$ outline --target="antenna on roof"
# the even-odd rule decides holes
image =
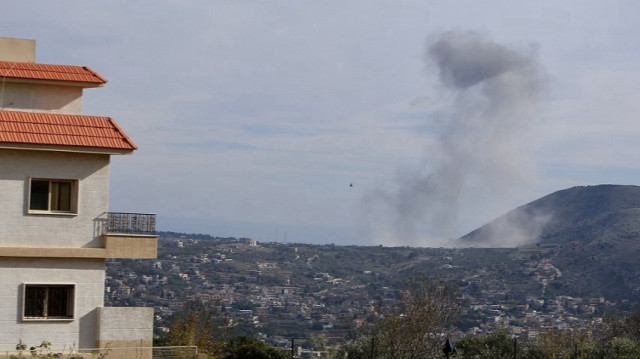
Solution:
[[[4,92],[6,79],[8,74],[9,74],[16,64],[15,60],[11,65],[9,69],[5,71],[2,75],[2,85],[0,91],[0,111],[4,110],[5,106],[3,106]],[[9,103],[9,105],[13,105],[13,103]]]

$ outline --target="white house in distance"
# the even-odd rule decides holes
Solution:
[[[108,213],[109,185],[109,165],[111,155],[131,154],[137,147],[112,118],[82,115],[83,89],[103,86],[107,81],[88,67],[35,63],[35,40],[0,38],[0,289],[0,355],[7,351],[15,351],[18,343],[36,347],[43,341],[51,341],[51,348],[112,348],[114,357],[128,357],[122,351],[116,355],[118,347],[151,347],[153,331],[153,308],[126,308],[104,307],[105,262],[107,258],[157,258],[157,237],[155,233],[155,214]]]

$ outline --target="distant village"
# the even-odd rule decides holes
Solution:
[[[152,306],[155,310],[155,336],[160,337],[166,334],[172,318],[183,310],[186,302],[194,302],[212,306],[223,320],[225,329],[256,337],[276,346],[287,347],[293,338],[304,340],[300,350],[312,353],[343,342],[352,337],[357,330],[374,321],[381,308],[394,305],[400,294],[399,282],[394,283],[391,273],[379,272],[384,264],[373,265],[379,253],[368,253],[366,257],[374,259],[370,268],[365,265],[352,272],[348,263],[332,262],[324,252],[338,255],[342,247],[273,243],[259,243],[251,238],[200,239],[183,236],[160,235],[158,260],[112,260],[107,263],[106,302],[114,306]],[[532,338],[542,329],[550,328],[575,330],[597,326],[605,312],[614,310],[616,304],[601,297],[578,298],[565,295],[550,297],[528,295],[522,300],[513,295],[513,289],[482,268],[457,269],[455,280],[477,290],[461,290],[461,298],[465,301],[467,310],[460,324],[458,335],[489,333],[500,327],[509,327],[515,334]],[[543,287],[563,274],[545,259],[528,264],[526,276]],[[447,249],[432,249],[433,254],[438,254],[440,271],[453,270],[455,266],[448,263]],[[382,250],[378,247],[361,247],[362,252]],[[411,253],[411,248],[401,248],[403,252]],[[344,275],[335,275],[340,270]]]

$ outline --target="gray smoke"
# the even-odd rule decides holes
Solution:
[[[477,198],[477,190],[487,191],[488,198],[498,199],[501,193],[513,191],[526,177],[527,161],[517,139],[533,121],[539,92],[539,66],[532,56],[525,52],[498,44],[478,33],[457,31],[440,34],[428,48],[428,60],[436,66],[442,90],[450,93],[452,100],[439,112],[445,114],[427,120],[431,126],[437,126],[435,145],[427,155],[425,168],[416,168],[398,173],[397,188],[391,191],[380,190],[367,196],[365,201],[374,234],[384,237],[377,240],[386,244],[442,245],[441,240],[460,235],[474,228],[459,228],[462,206],[476,206],[475,210],[482,211],[482,207],[465,201],[469,196]]]

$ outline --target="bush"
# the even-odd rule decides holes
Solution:
[[[231,340],[224,346],[223,353],[221,357],[223,359],[287,359],[288,357],[283,350],[279,350],[268,345],[256,339],[244,336],[240,336]]]

